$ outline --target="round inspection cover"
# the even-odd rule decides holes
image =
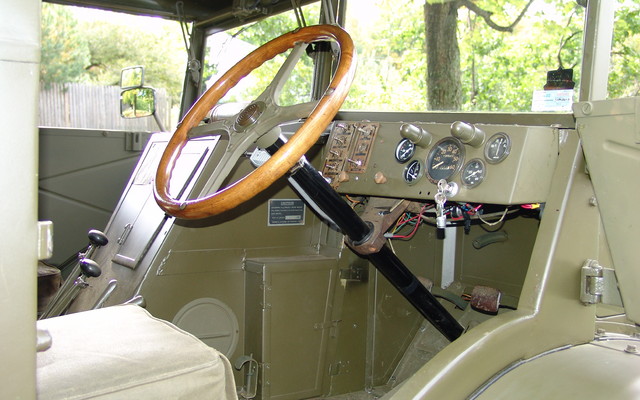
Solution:
[[[172,321],[178,327],[192,334],[209,346],[221,352],[229,359],[235,350],[238,340],[239,329],[237,319],[231,308],[221,301],[213,298],[201,298],[190,302],[181,308]]]

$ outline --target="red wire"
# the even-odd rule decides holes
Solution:
[[[420,211],[420,213],[403,222],[404,223],[410,222],[417,219],[417,221],[413,229],[409,234],[405,235],[393,235],[392,238],[401,239],[408,239],[414,236],[422,220],[422,218],[421,217],[427,206],[427,204],[425,204]]]

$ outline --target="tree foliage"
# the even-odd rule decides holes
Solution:
[[[114,13],[103,12],[106,17],[101,20],[77,20],[71,8],[43,2],[42,21],[42,37],[41,82],[48,83],[83,82],[98,85],[119,85],[120,73],[121,69],[133,65],[143,65],[145,69],[145,84],[166,89],[174,103],[179,102],[186,55],[177,22],[159,21],[160,28],[154,29],[136,26],[130,22],[132,18],[145,18],[124,16]]]
[[[532,92],[544,87],[547,71],[563,68],[574,68],[574,79],[579,86],[584,8],[575,1],[555,0],[471,0],[452,0],[447,2],[455,6],[456,17],[453,38],[460,51],[459,66],[452,62],[442,64],[445,68],[459,69],[460,85],[456,108],[469,111],[530,111]],[[43,7],[41,81],[46,82],[85,82],[106,85],[117,85],[121,68],[133,65],[145,65],[147,84],[166,88],[177,103],[187,58],[177,23],[164,25],[159,31],[111,21],[78,21],[67,8],[44,2]],[[422,111],[428,109],[429,96],[434,97],[427,84],[428,28],[425,24],[425,10],[437,0],[350,0],[346,27],[353,37],[358,54],[358,68],[355,82],[343,108],[394,111]],[[640,95],[640,0],[618,0],[609,85],[610,97]],[[226,47],[234,50],[240,41],[252,49],[298,26],[293,13],[285,13],[224,33],[229,41]],[[237,91],[229,96],[229,101],[252,100],[269,84],[286,56],[282,55],[266,63],[242,82]],[[304,56],[283,92],[281,104],[293,104],[309,97],[313,66],[311,58]],[[229,56],[209,51],[204,66],[205,80],[221,72],[218,63]],[[318,3],[304,9],[307,22],[312,25],[319,19]],[[442,81],[443,90],[455,91],[448,82]]]
[[[241,41],[247,51],[252,50],[285,33],[298,28],[298,24],[294,12],[285,12],[254,23],[246,25],[228,32],[222,32],[209,40],[219,42],[216,52],[212,52],[212,46],[208,46],[205,58],[204,75],[204,81],[211,85],[215,79],[225,72],[220,64],[228,58],[239,58],[245,55],[233,54]],[[243,78],[240,84],[225,97],[222,101],[231,102],[251,101],[256,98],[272,81],[278,70],[290,53],[286,52],[267,61],[247,77]],[[278,100],[280,105],[291,105],[310,100],[313,70],[313,60],[308,55],[303,55],[284,87]],[[319,13],[319,3],[304,7],[306,21],[317,21]]]
[[[616,11],[616,23],[614,27],[614,35],[611,65],[609,79],[609,97],[640,96],[640,3],[636,0],[635,4],[626,2]]]
[[[89,48],[78,26],[77,22],[68,8],[56,6],[49,3],[43,3],[42,12],[42,38],[40,76],[41,81],[47,85],[53,83],[65,83],[82,81],[84,77],[84,71],[90,57]]]

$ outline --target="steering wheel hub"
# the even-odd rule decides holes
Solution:
[[[263,113],[266,107],[264,102],[253,102],[246,107],[239,113],[237,117],[234,125],[234,129],[239,132],[254,124]]]

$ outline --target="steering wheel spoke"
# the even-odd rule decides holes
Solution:
[[[355,73],[355,50],[350,37],[345,31],[334,25],[317,25],[303,28],[278,37],[255,50],[229,70],[202,95],[185,116],[169,142],[159,164],[154,189],[154,195],[159,206],[166,212],[179,218],[194,219],[209,217],[227,211],[248,200],[265,189],[282,176],[308,151],[331,121],[346,98]],[[289,106],[278,106],[277,101],[284,86],[308,45],[312,42],[334,40],[340,46],[340,58],[333,78],[325,94],[320,100]],[[187,140],[194,137],[220,135],[222,139],[219,144],[228,143],[219,163],[206,185],[208,195],[192,200],[180,201],[169,196],[168,186],[174,166]],[[270,84],[257,99],[246,107],[236,116],[199,126],[208,111],[212,109],[224,95],[244,77],[264,63],[289,49],[292,50]],[[265,163],[248,175],[225,188],[220,188],[246,150],[265,134],[270,138],[269,132],[275,132],[275,128],[282,123],[304,118],[304,122],[295,134]]]
[[[308,43],[297,43],[292,49],[290,53],[274,77],[272,81],[258,97],[255,101],[260,101],[270,106],[273,105],[277,105],[279,97],[285,84],[290,77],[296,65],[306,50]]]

